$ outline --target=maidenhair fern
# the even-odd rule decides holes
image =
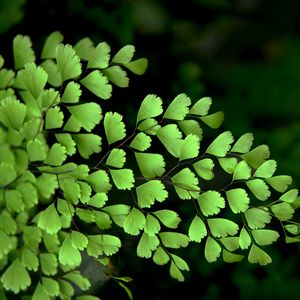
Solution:
[[[300,241],[299,225],[291,220],[300,200],[297,189],[288,189],[293,179],[286,175],[275,175],[276,161],[269,159],[270,153],[266,144],[252,148],[253,135],[248,132],[235,141],[231,132],[225,131],[212,140],[202,141],[204,127],[219,128],[224,117],[222,112],[210,113],[211,98],[205,97],[193,103],[187,95],[181,93],[165,108],[160,97],[151,94],[142,99],[133,131],[126,127],[126,119],[117,112],[103,112],[101,102],[111,98],[113,85],[123,88],[128,86],[127,71],[140,75],[147,69],[147,59],[132,60],[136,48],[128,44],[112,56],[109,44],[102,42],[95,47],[90,39],[84,38],[74,46],[62,44],[63,36],[55,31],[47,39],[42,50],[41,57],[37,60],[29,37],[18,35],[13,42],[13,52],[15,71],[4,68],[4,59],[0,56],[0,242],[1,299],[10,299],[11,292],[21,299],[31,295],[33,300],[58,299],[100,299],[94,296],[78,296],[75,292],[75,285],[82,290],[89,290],[90,281],[78,271],[84,253],[102,262],[119,251],[122,246],[121,237],[114,235],[116,225],[137,238],[137,256],[154,260],[157,265],[168,265],[170,275],[180,281],[184,280],[183,271],[188,271],[189,267],[183,258],[177,255],[176,249],[186,247],[192,242],[204,244],[204,257],[210,263],[222,256],[225,262],[238,262],[246,256],[250,263],[269,264],[272,260],[263,247],[277,241],[279,234],[270,223],[274,218],[282,226],[287,242]],[[171,200],[175,197],[195,210],[190,216],[175,208]],[[220,172],[230,179],[222,186],[209,185]],[[113,276],[131,297],[131,293],[124,284],[130,279]],[[86,102],[84,95],[93,93],[100,101]],[[117,199],[110,199],[112,190],[119,190]],[[182,218],[188,222],[186,231],[181,228]],[[127,190],[131,192],[132,200],[122,194]]]

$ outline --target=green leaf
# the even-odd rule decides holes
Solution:
[[[172,261],[174,262],[179,269],[183,271],[184,270],[189,271],[189,267],[187,263],[180,257],[174,254],[171,254]]]
[[[146,219],[144,215],[141,211],[136,208],[133,208],[127,216],[124,222],[124,229],[126,233],[133,235],[138,235],[142,229],[143,229],[146,222]]]
[[[141,132],[137,134],[132,141],[129,146],[134,149],[141,151],[144,151],[148,149],[151,145],[151,139],[149,136],[142,132]]]
[[[83,158],[87,159],[94,153],[98,153],[102,150],[101,146],[102,142],[101,137],[95,134],[90,133],[88,134],[73,134],[72,137],[76,144],[78,150],[80,154]]]
[[[14,80],[15,74],[12,70],[2,69],[0,71],[0,88],[1,90],[8,87],[9,86],[11,86]]]
[[[294,224],[289,224],[284,226],[285,228],[288,232],[293,234],[294,235],[298,235],[300,231],[300,226],[297,224],[298,225]]]
[[[24,210],[25,208],[22,195],[19,191],[12,189],[8,189],[10,190],[5,190],[5,196],[6,206],[9,212],[20,212]]]
[[[89,242],[87,249],[87,253],[91,256],[97,257],[104,254],[108,256],[115,254],[119,249],[121,246],[121,242],[119,238],[115,237],[116,236],[101,234],[103,235],[98,235],[88,236]]]
[[[159,221],[158,222],[157,218],[150,214],[147,214],[146,221],[144,229],[144,231],[147,235],[152,236],[156,235],[160,230],[161,229]]]
[[[54,166],[60,166],[65,160],[67,156],[66,155],[66,148],[58,143],[56,143],[52,145],[48,153],[46,159],[45,157],[44,163]]]
[[[240,262],[244,257],[244,256],[239,254],[235,254],[230,252],[225,249],[223,249],[223,260],[227,263],[231,263]]]
[[[75,81],[72,81],[68,83],[65,89],[62,97],[61,100],[62,103],[77,103],[79,100],[82,93],[81,89],[79,84],[74,82]]]
[[[109,214],[106,213],[101,211],[94,211],[95,219],[96,224],[99,229],[109,229],[111,226],[112,222],[110,218]]]
[[[84,128],[86,131],[91,132],[92,129],[101,121],[102,117],[102,111],[100,105],[97,104],[93,102],[89,102],[91,103],[87,103],[73,106],[68,106],[68,111],[72,114],[70,118],[67,122],[64,128],[65,130],[69,130],[68,127],[69,127],[68,123],[78,123],[79,126]],[[72,125],[70,129],[72,130]]]
[[[61,298],[63,298],[70,299],[74,294],[74,289],[72,285],[67,281],[66,280],[58,279],[59,284],[60,288],[60,292]]]
[[[46,72],[48,75],[48,80],[47,80],[49,84],[55,87],[59,87],[62,86],[63,83],[60,72],[59,72],[57,64],[52,60],[48,59],[48,60],[43,61],[40,65]]]
[[[95,207],[99,208],[103,207],[108,199],[107,195],[104,193],[97,193],[87,201],[87,204],[92,206]]]
[[[278,199],[282,201],[284,202],[291,203],[292,203],[297,199],[298,195],[298,189],[293,189],[291,190],[290,190],[284,194]]]
[[[203,97],[195,103],[192,107],[189,112],[189,114],[191,114],[199,116],[203,116],[207,115],[209,110],[212,103],[212,99],[209,97]]]
[[[182,138],[182,134],[179,130],[177,125],[175,124],[169,124],[157,130],[156,134],[158,138],[164,146],[169,153],[176,157],[179,157],[180,155],[181,150],[183,142]]]
[[[113,149],[112,149],[106,161],[106,164],[110,166],[118,168],[122,168],[124,165],[126,161],[126,157],[125,156],[126,154],[124,150],[115,148]]]
[[[206,241],[204,253],[206,259],[209,263],[214,262],[217,260],[221,253],[222,249],[218,242],[214,239],[211,237],[209,235]]]
[[[70,234],[70,239],[72,243],[72,245],[76,248],[80,250],[84,250],[87,246],[88,244],[88,240],[86,236],[78,231],[72,231],[71,236]]]
[[[150,135],[156,135],[157,130],[161,128],[161,127],[155,119],[151,118],[143,120],[138,126],[137,129],[139,129],[141,131]]]
[[[181,247],[185,247],[189,244],[190,240],[188,236],[184,234],[176,232],[160,232],[159,235],[161,241],[164,246],[170,248],[177,249]]]
[[[172,278],[179,280],[177,281],[182,282],[184,281],[184,277],[182,273],[179,268],[178,268],[174,262],[175,261],[171,261],[170,268],[170,273],[171,277],[174,277]]]
[[[194,158],[198,156],[199,155],[200,141],[199,137],[195,135],[191,134],[190,134],[186,136],[182,144],[182,146],[180,152],[180,157],[179,155],[180,160],[182,160]]]
[[[98,70],[95,70],[79,81],[84,85],[84,86],[94,94],[100,98],[106,100],[110,98],[112,93],[112,88],[111,84],[109,84],[108,78]]]
[[[148,60],[145,58],[142,58],[135,60],[125,65],[127,69],[128,69],[132,72],[137,75],[143,75],[145,72],[148,66]]]
[[[136,188],[137,198],[139,207],[144,208],[149,208],[154,204],[155,200],[162,202],[168,197],[168,193],[165,189],[165,187],[161,181],[157,180],[151,180],[141,185]]]
[[[46,157],[46,150],[44,144],[37,139],[33,140],[32,140],[27,143],[27,152],[29,160],[33,162],[36,161],[41,161],[45,159]]]
[[[66,151],[66,154],[71,156],[72,155],[76,153],[76,144],[72,138],[72,136],[68,133],[62,133],[58,134],[55,134],[55,136],[57,140],[59,143],[60,144],[65,147]]]
[[[243,227],[240,233],[239,238],[239,242],[240,248],[244,250],[248,248],[251,244],[251,238],[246,228],[244,227]]]
[[[81,275],[79,271],[73,271],[63,276],[66,279],[77,285],[81,290],[85,291],[89,289],[91,285],[90,281],[85,277]]]
[[[144,232],[142,235],[137,247],[137,254],[139,257],[150,258],[152,255],[152,251],[157,250],[155,249],[159,246],[160,242],[156,235],[151,236]]]
[[[24,226],[23,229],[23,239],[25,244],[31,248],[29,249],[34,249],[34,250],[38,248],[39,244],[41,241],[41,235],[42,235],[41,231],[38,227],[34,226]]]
[[[219,192],[213,191],[208,191],[199,195],[197,200],[200,208],[204,216],[209,216],[220,213],[221,208],[225,208],[225,201],[224,199]]]
[[[119,281],[117,281],[119,285],[126,293],[130,300],[133,300],[133,296],[131,290],[123,283]]]
[[[169,228],[176,229],[178,226],[181,220],[177,213],[175,211],[164,209],[163,209],[153,212],[153,213],[159,220],[163,225]]]
[[[152,118],[161,115],[163,111],[162,104],[162,99],[156,95],[150,94],[146,96],[142,102],[137,115],[137,123],[138,123],[142,120]]]
[[[16,130],[18,131],[21,127],[24,121],[26,113],[26,107],[24,104],[12,97],[8,97],[0,101],[0,122],[6,126]]]
[[[8,234],[13,235],[17,232],[17,224],[16,222],[9,212],[5,210],[2,210],[0,217],[0,229],[1,229]],[[4,245],[6,244],[4,243],[3,243]]]
[[[59,255],[59,262],[63,265],[68,265],[72,267],[75,267],[80,265],[81,263],[81,256],[80,252],[77,248],[73,246],[72,239],[71,241],[70,236],[67,236],[63,242],[61,248],[60,246]]]
[[[41,123],[41,120],[38,118],[34,118],[36,119],[32,119],[24,123],[20,130],[20,133],[28,140],[33,140],[38,133],[41,129],[40,127]]]
[[[56,255],[51,253],[42,253],[39,255],[41,268],[43,274],[48,275],[55,275],[57,272],[57,268],[58,264]]]
[[[91,223],[95,222],[95,215],[93,211],[91,210],[86,209],[82,209],[77,207],[76,210],[76,214],[79,218],[80,219],[85,222],[87,223]]]
[[[122,120],[122,116],[120,114],[116,113],[109,112],[105,114],[104,121],[104,127],[106,136],[109,144],[111,144],[118,141],[123,139],[126,135],[125,125]]]
[[[39,192],[44,198],[49,199],[51,195],[53,195],[55,192],[56,188],[58,188],[58,182],[56,176],[52,174],[43,174],[37,178],[37,180],[36,185]]]
[[[249,165],[248,165],[246,161],[243,161],[239,162],[234,170],[233,175],[233,180],[242,180],[249,179],[251,176],[251,169]]]
[[[209,146],[206,151],[206,153],[214,155],[218,157],[225,157],[226,155],[229,151],[234,140],[233,139],[232,133],[228,131],[226,131],[218,136]]]
[[[111,168],[110,172],[112,179],[117,189],[122,190],[126,190],[126,189],[130,190],[134,185],[135,180],[134,177],[133,171],[129,169],[125,169],[113,170]]]
[[[198,175],[199,176],[204,179],[206,180],[210,180],[214,178],[214,171],[213,173],[214,164],[213,160],[209,159],[210,158],[207,158],[200,160],[193,164],[193,166]]]
[[[210,218],[212,219],[207,219],[207,222],[210,230],[213,236],[214,235],[216,237],[225,237],[229,235],[231,236],[235,235],[238,231],[239,228],[237,224],[230,220],[222,218]]]
[[[42,285],[45,292],[50,296],[58,296],[59,294],[59,285],[57,281],[51,278],[46,277],[42,277]]]
[[[47,233],[52,234],[57,233],[61,228],[61,221],[59,217],[59,215],[54,205],[54,203],[50,204],[45,211],[44,209],[39,216],[38,221],[38,227],[46,231]]]
[[[58,106],[57,106],[49,109],[46,114],[46,120],[45,125],[46,129],[51,129],[58,128],[62,127],[64,115],[63,114]]]
[[[14,181],[17,176],[17,174],[13,164],[4,162],[0,162],[0,175],[1,173],[0,182],[0,186],[3,187],[9,184]]]
[[[275,177],[265,179],[266,182],[273,188],[277,191],[281,193],[285,192],[288,188],[288,187],[292,182],[293,181],[291,176],[283,175],[279,175],[277,176],[273,176]]]
[[[124,223],[125,220],[130,211],[130,207],[128,205],[120,204],[116,204],[118,205],[113,205],[104,207],[102,210],[106,212],[110,215],[112,219],[118,226],[123,227]]]
[[[286,203],[285,202],[283,203],[275,204],[271,206],[271,210],[279,220],[283,221],[287,221],[293,218],[294,210],[291,205],[292,204]]]
[[[0,70],[2,68],[4,64],[4,60],[2,56],[0,54]]]
[[[254,179],[247,181],[246,184],[251,191],[255,196],[258,199],[263,201],[268,199],[270,197],[271,193],[266,183],[261,179]]]
[[[71,45],[67,45],[59,44],[56,48],[56,58],[58,69],[61,75],[63,81],[65,81],[69,79],[77,78],[81,73],[81,65],[79,57],[77,56],[75,51],[72,47]]]
[[[184,168],[179,172],[172,177],[171,179],[174,186],[175,190],[180,198],[181,199],[189,199],[193,198],[195,199],[198,197],[200,189],[199,190],[198,183],[198,179],[196,178],[194,173],[188,168]]]
[[[78,56],[83,60],[84,60],[88,61],[93,53],[94,49],[95,49],[94,46],[93,42],[88,38],[87,37],[80,40],[75,44],[74,48]]]
[[[33,63],[35,60],[35,55],[33,50],[32,49],[32,43],[29,37],[21,35],[18,35],[14,38],[13,43],[13,50],[15,69],[20,69],[24,67],[26,63]]]
[[[239,249],[239,237],[235,236],[233,237],[224,237],[219,240],[224,246],[228,251],[232,252],[238,249]]]
[[[272,260],[270,256],[264,251],[258,247],[254,244],[253,243],[249,252],[248,259],[248,261],[251,263],[258,263],[263,266],[267,265],[272,262]]]
[[[238,162],[236,158],[230,157],[231,158],[226,157],[224,158],[218,158],[218,161],[222,169],[226,172],[230,174],[233,174],[238,164]]]
[[[161,154],[147,153],[139,153],[135,152],[135,157],[140,170],[142,175],[146,178],[153,178],[162,176],[165,171],[165,162],[163,157]]]
[[[18,258],[16,258],[12,264],[7,268],[1,277],[1,281],[5,290],[10,290],[16,294],[18,294],[21,290],[25,290],[29,287],[31,283],[31,279],[29,274]]]
[[[256,177],[264,178],[268,178],[272,177],[276,170],[277,164],[275,160],[267,160],[269,161],[265,161],[262,165],[260,165],[256,171],[253,176]]]
[[[13,246],[13,241],[4,231],[0,229],[0,236],[1,240],[0,249],[0,259],[2,259],[4,257],[12,250]]]
[[[102,72],[108,79],[111,82],[117,86],[123,88],[125,88],[129,86],[129,78],[127,77],[127,73],[119,66],[112,66],[102,70]]]
[[[191,104],[191,100],[187,95],[182,93],[175,97],[175,98],[170,104],[167,108],[163,116],[164,119],[170,119],[179,121],[184,119],[188,113],[189,111],[189,107]]]
[[[97,46],[93,51],[89,59],[88,63],[87,68],[95,68],[102,69],[107,68],[109,64],[110,54],[110,47],[106,42],[102,42],[97,45]]]
[[[38,270],[39,262],[37,255],[35,253],[28,249],[24,248],[22,251],[21,260],[22,265],[28,269],[36,272]]]
[[[257,230],[252,230],[251,232],[256,243],[261,246],[269,245],[275,242],[276,242],[279,237],[279,233],[277,231],[265,229],[261,229]]]
[[[119,64],[128,64],[132,59],[135,52],[135,47],[132,45],[127,45],[123,47],[122,47],[114,56],[112,59],[112,63]]]
[[[153,256],[153,261],[158,265],[163,265],[167,263],[168,262],[170,258],[166,251],[161,247],[158,247],[155,252]]]
[[[210,127],[214,129],[216,129],[220,127],[224,120],[224,113],[221,111],[219,111],[213,114],[201,117],[200,116],[200,120]]]
[[[55,31],[48,36],[43,47],[41,57],[43,59],[50,59],[55,58],[56,54],[55,50],[58,45],[62,42],[64,38],[62,34],[58,31]]]
[[[34,63],[30,63],[25,65],[25,69],[20,71],[19,70],[18,76],[19,80],[23,83],[24,87],[29,91],[34,98],[38,98],[45,86],[47,82],[48,76],[48,75],[44,70],[43,68],[39,67],[37,67]]]
[[[226,191],[226,197],[230,207],[233,213],[238,214],[236,213],[244,212],[248,209],[250,201],[250,200],[247,193],[244,189],[240,188],[235,188],[237,189],[233,189]]]
[[[43,108],[43,110],[47,110],[51,107],[55,105],[58,105],[60,101],[60,96],[59,92],[53,89],[53,88],[49,88],[51,89],[43,90],[37,100],[39,104],[39,106]]]
[[[203,238],[207,235],[207,231],[206,227],[204,223],[200,217],[196,215],[189,227],[189,229],[188,234],[192,242],[193,241],[200,243]]]
[[[198,122],[194,120],[184,120],[182,121],[178,121],[177,123],[185,135],[193,134],[199,137],[199,140],[203,139],[202,138],[202,130]]]
[[[267,145],[260,145],[249,152],[247,153],[242,155],[242,158],[251,166],[256,169],[269,158],[270,154],[270,153],[269,149]]]
[[[270,223],[271,219],[271,217],[269,213],[262,208],[251,208],[244,212],[245,217],[249,227],[252,229],[257,229],[264,228],[266,224]]]
[[[102,192],[106,193],[107,192],[111,189],[111,186],[109,182],[109,178],[107,174],[104,170],[99,170],[89,175],[86,179],[86,181],[90,184],[94,191],[98,193]]]
[[[32,300],[50,300],[50,299],[49,295],[48,295],[40,282],[39,281],[36,287],[32,296]]]
[[[76,300],[99,300],[101,299],[95,296],[87,295],[82,295],[84,296],[80,296],[76,297]]]
[[[244,154],[245,153],[249,152],[252,146],[254,138],[252,133],[246,133],[243,135],[236,141],[231,150],[231,152],[240,153]]]

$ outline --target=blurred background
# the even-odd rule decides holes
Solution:
[[[17,33],[31,36],[35,49],[40,51],[46,36],[57,29],[65,35],[65,42],[74,43],[87,35],[96,43],[106,40],[115,52],[126,44],[134,44],[137,50],[136,57],[148,57],[150,66],[142,78],[131,76],[131,88],[124,90],[115,88],[112,103],[112,109],[118,102],[118,110],[125,114],[127,122],[134,123],[138,105],[148,93],[154,93],[162,97],[167,105],[178,93],[185,92],[195,101],[204,96],[210,96],[214,99],[213,110],[224,110],[226,118],[222,129],[231,130],[236,137],[248,131],[255,133],[255,146],[266,142],[270,147],[272,156],[278,163],[278,173],[289,174],[294,177],[294,186],[300,186],[299,156],[300,152],[300,0],[188,0],[184,1],[126,0],[0,0],[0,53],[12,62],[11,51],[12,39]],[[185,283],[178,283],[169,278],[167,267],[158,267],[151,261],[137,258],[133,247],[123,251],[117,259],[116,268],[118,273],[135,278],[130,286],[136,299],[169,299],[173,293],[173,299],[273,299],[299,299],[300,291],[300,247],[295,244],[285,245],[283,239],[267,251],[273,257],[273,264],[264,268],[251,265],[245,261],[235,265],[227,265],[221,261],[215,264],[208,264],[203,257],[203,247],[190,247],[181,254],[190,263],[191,270]],[[126,295],[112,280],[104,286],[103,299],[126,299]]]

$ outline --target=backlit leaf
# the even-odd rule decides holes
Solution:
[[[251,238],[246,228],[244,227],[243,227],[240,233],[239,238],[239,242],[240,248],[244,250],[245,249],[246,249],[250,246],[252,241],[251,242]]]
[[[33,162],[36,161],[40,161],[45,159],[46,157],[46,150],[44,144],[37,139],[33,140],[32,140],[27,143],[27,152],[29,160]]]
[[[93,53],[94,49],[95,49],[94,46],[93,42],[88,38],[87,37],[80,40],[75,44],[74,48],[78,56],[83,60],[84,60],[88,61]]]
[[[113,205],[104,207],[102,210],[106,212],[110,215],[112,219],[118,226],[123,227],[124,222],[126,218],[130,211],[130,207],[128,205],[120,204],[116,204],[118,205]]]
[[[128,64],[132,59],[135,52],[135,47],[132,45],[127,45],[123,47],[114,55],[113,59],[112,57],[112,62],[118,64]]]
[[[143,229],[146,222],[146,219],[144,215],[141,211],[136,208],[133,208],[127,216],[124,222],[124,231],[132,235],[138,235],[142,229]]]
[[[62,103],[77,103],[79,100],[82,93],[81,89],[79,84],[74,82],[75,81],[72,81],[68,83],[65,89],[62,97],[61,100]]]
[[[160,243],[159,239],[155,235],[151,236],[144,232],[142,235],[137,247],[137,254],[139,257],[150,258],[152,254],[152,251],[156,250]]]
[[[51,253],[42,253],[39,255],[41,268],[43,274],[48,275],[55,275],[57,272],[57,268],[58,264],[56,255]]]
[[[199,195],[197,200],[201,210],[204,216],[209,216],[220,213],[221,208],[225,208],[225,201],[224,199],[219,192],[213,191],[208,191]]]
[[[244,257],[243,255],[232,253],[228,251],[225,249],[224,248],[222,253],[223,255],[223,260],[227,263],[231,263],[240,262]]]
[[[263,201],[268,199],[270,197],[271,193],[266,183],[261,179],[254,179],[247,181],[246,184],[251,191],[255,196],[258,199]]]
[[[179,120],[184,120],[185,116],[187,115],[189,111],[189,107],[191,103],[191,99],[185,94],[179,94],[170,104],[167,108],[163,116],[164,119],[169,119],[176,120],[181,121]]]
[[[148,208],[152,206],[156,200],[160,202],[164,201],[167,197],[168,193],[165,189],[165,187],[160,180],[151,180],[137,187],[136,190],[137,195],[138,205],[143,208]]]
[[[148,118],[150,119],[146,119],[140,122],[137,128],[139,130],[150,135],[155,135],[158,129],[162,128],[161,127],[158,123],[158,121],[152,118]]]
[[[133,172],[129,169],[120,169],[118,170],[110,170],[110,173],[112,177],[112,179],[116,187],[121,190],[130,189],[134,186],[134,181],[135,181]]]
[[[58,143],[56,143],[52,145],[44,161],[46,164],[54,166],[59,166],[65,161],[66,157],[66,148]]]
[[[58,31],[55,31],[48,36],[43,47],[41,57],[43,59],[51,59],[55,58],[56,54],[56,52],[55,51],[57,46],[62,42],[64,38],[62,34]]]
[[[63,114],[58,106],[57,106],[49,109],[46,114],[46,121],[45,123],[46,129],[51,129],[58,128],[62,127],[64,115]]]
[[[110,218],[109,214],[106,213],[101,211],[96,211],[94,212],[95,218],[95,222],[98,228],[103,230],[105,229],[109,229],[111,226],[112,222]]]
[[[74,247],[71,239],[70,236],[67,236],[63,242],[61,248],[60,246],[59,255],[59,262],[64,265],[68,265],[73,267],[78,266],[80,265],[81,261],[81,255],[79,250],[75,247]]]
[[[72,243],[72,245],[76,248],[80,250],[84,250],[87,246],[88,244],[88,240],[86,236],[80,232],[78,231],[72,231],[71,236],[70,234],[70,239]]]
[[[221,111],[219,111],[213,114],[201,117],[200,116],[200,120],[210,127],[214,129],[216,129],[220,127],[224,120],[224,113]]]
[[[123,139],[126,135],[125,125],[122,120],[122,116],[120,114],[116,113],[109,112],[105,114],[104,121],[104,127],[106,136],[109,144],[111,144],[115,142]]]
[[[286,191],[288,188],[288,187],[292,182],[293,181],[291,176],[285,175],[279,175],[277,176],[273,176],[275,177],[265,179],[266,182],[273,188],[277,191],[282,193]]]
[[[224,171],[230,174],[233,174],[238,164],[238,162],[236,158],[230,157],[231,158],[225,157],[226,158],[221,157],[223,158],[218,158],[218,161],[220,165]]]
[[[153,178],[162,176],[162,175],[165,171],[165,162],[163,157],[161,154],[147,153],[141,153],[135,152],[135,157],[140,170],[142,175],[146,178]]]
[[[184,121],[179,121],[177,122],[180,128],[183,132],[186,135],[193,134],[199,137],[199,140],[203,139],[202,138],[202,130],[198,122],[194,120],[182,120]]]
[[[161,230],[160,224],[157,218],[155,217],[151,214],[147,214],[146,221],[144,229],[145,233],[149,235],[149,236],[153,236],[160,232],[160,228]]]
[[[170,248],[177,249],[181,247],[186,247],[189,243],[190,240],[188,236],[184,234],[176,232],[160,232],[159,235],[161,241],[164,246]]]
[[[210,107],[212,103],[212,99],[209,97],[203,97],[194,104],[190,110],[189,113],[190,114],[201,116],[203,116],[207,115]]]
[[[277,231],[265,229],[259,229],[257,230],[252,230],[251,232],[255,241],[257,244],[262,246],[269,245],[275,242],[276,242],[279,237],[279,233]]]
[[[110,98],[112,93],[112,88],[111,84],[109,84],[108,78],[98,70],[96,70],[90,73],[80,81],[84,86],[94,94],[100,98],[106,100]]]
[[[106,193],[107,192],[111,189],[111,186],[109,182],[109,178],[107,174],[104,170],[99,170],[95,172],[94,172],[87,177],[86,180],[91,186],[95,192],[99,193],[102,192]]]
[[[162,102],[161,98],[155,95],[151,94],[150,94],[146,96],[142,102],[137,115],[137,123],[141,121],[142,120],[155,117],[160,115],[163,111],[162,106]]]
[[[233,175],[233,180],[242,180],[249,179],[251,176],[251,169],[247,163],[248,162],[242,161],[240,162],[239,162],[234,170]]]
[[[269,158],[270,154],[270,153],[269,149],[267,145],[260,145],[249,152],[245,154],[242,155],[242,158],[251,166],[256,169]]]
[[[182,160],[194,158],[198,156],[199,155],[200,141],[198,136],[192,134],[188,134],[190,135],[187,135],[182,144],[182,146],[180,152],[180,157],[179,155],[180,160]]]
[[[55,191],[58,186],[58,182],[56,176],[52,174],[45,174],[45,173],[40,176],[37,179],[36,185],[39,192],[44,198],[48,199]]]
[[[233,189],[226,191],[226,195],[231,211],[236,214],[242,212],[243,212],[247,210],[250,202],[250,200],[247,193],[244,189],[240,188],[235,188],[237,189]]]
[[[282,195],[279,199],[280,200],[284,202],[291,203],[293,203],[296,199],[298,196],[298,189],[293,189],[291,190],[290,190]]]
[[[141,132],[137,134],[132,141],[129,146],[134,149],[141,151],[144,151],[148,149],[151,145],[151,139],[149,136],[142,132]]]
[[[231,236],[235,235],[238,231],[239,228],[237,224],[230,220],[222,218],[212,218],[207,220],[209,228],[213,236],[214,235],[216,237],[225,237],[229,235]]]
[[[31,279],[29,274],[18,258],[16,258],[12,264],[7,268],[1,277],[1,281],[5,290],[10,290],[16,294],[18,294],[21,290],[25,290],[29,287],[31,283]]]
[[[269,213],[263,209],[261,208],[250,208],[244,212],[245,217],[249,227],[252,229],[257,229],[264,228],[266,224],[270,223],[271,219],[271,217]]]
[[[224,157],[229,152],[231,145],[233,142],[234,141],[231,132],[227,131],[218,136],[209,146],[206,151],[206,153],[214,155],[220,157]]]
[[[59,44],[56,48],[56,58],[58,69],[61,75],[63,81],[65,81],[69,79],[76,78],[81,74],[81,65],[80,60],[72,46],[68,45]]]
[[[87,134],[72,134],[72,137],[76,144],[78,150],[80,154],[83,158],[87,159],[94,153],[98,153],[102,150],[101,146],[102,142],[101,137],[95,134],[89,133]]]
[[[162,265],[166,264],[169,260],[170,259],[168,254],[167,253],[162,247],[158,247],[155,252],[153,256],[153,261],[158,265]]]
[[[127,73],[119,66],[111,66],[101,71],[107,77],[109,81],[119,87],[124,88],[128,87],[129,83],[129,78],[127,77]]]
[[[245,133],[236,141],[231,150],[231,152],[240,153],[244,154],[245,153],[249,152],[252,146],[254,138],[252,133]]]
[[[163,225],[169,228],[176,229],[181,220],[177,213],[175,211],[164,209],[153,212],[153,213],[159,220]]]
[[[207,261],[211,263],[211,262],[215,262],[217,260],[221,253],[222,249],[218,242],[214,239],[212,237],[208,236],[207,241],[206,239],[204,254]]]
[[[291,204],[284,202],[283,203],[275,204],[271,206],[271,209],[272,211],[278,219],[282,221],[286,221],[292,219],[294,213],[294,209],[292,208]]]
[[[125,65],[127,69],[128,69],[132,72],[137,75],[143,75],[145,72],[148,66],[148,60],[145,58],[142,58],[135,60]]]
[[[203,238],[207,235],[207,231],[206,227],[204,223],[200,217],[196,215],[192,222],[191,222],[188,233],[189,236],[192,242],[193,241],[200,243]]]
[[[64,274],[64,278],[70,281],[78,286],[81,290],[85,291],[89,289],[91,285],[90,281],[85,277],[81,275],[79,271],[73,271],[69,273],[65,275]]]
[[[199,177],[200,176],[202,178],[206,180],[210,180],[214,178],[214,171],[213,173],[214,164],[213,160],[212,160],[208,158],[200,160],[193,164],[193,166]]]
[[[108,256],[115,254],[119,249],[121,247],[121,243],[120,239],[114,236],[110,235],[100,234],[102,235],[92,235],[88,236],[89,242],[87,249],[88,254],[92,256],[97,257],[104,254]]]
[[[47,81],[51,86],[58,87],[62,86],[63,83],[60,72],[59,72],[57,64],[52,60],[50,59],[48,59],[44,61],[39,65],[47,72],[48,77]]]
[[[32,49],[32,43],[29,37],[21,35],[18,35],[14,38],[13,43],[13,50],[15,69],[20,69],[24,67],[26,63],[33,63],[35,60],[35,55],[33,50]]]
[[[55,134],[55,136],[57,140],[59,143],[60,144],[66,148],[66,154],[68,155],[72,155],[76,153],[76,144],[72,138],[72,136],[68,133],[58,133],[60,134]]]
[[[126,154],[124,150],[115,148],[113,149],[112,149],[106,161],[106,164],[110,166],[118,168],[122,168],[124,166],[126,159],[125,154]]]
[[[88,63],[87,68],[97,68],[102,69],[108,67],[109,63],[110,55],[110,47],[106,42],[102,42],[97,45],[97,46],[93,51],[89,59]]]
[[[34,226],[24,226],[23,229],[23,239],[25,244],[31,248],[29,249],[37,249],[41,240],[42,235],[41,231],[38,227]]]
[[[267,160],[269,161],[265,161],[262,165],[260,165],[254,174],[254,177],[267,178],[271,178],[276,170],[277,164],[275,160]]]
[[[54,205],[55,204],[51,204],[43,211],[41,213],[38,220],[38,227],[46,231],[47,233],[52,234],[57,233],[61,228],[61,221],[59,217],[59,215]]]
[[[270,256],[264,251],[258,247],[254,244],[253,243],[249,252],[248,259],[248,261],[251,263],[260,263],[258,264],[264,266],[272,262],[272,260]]]

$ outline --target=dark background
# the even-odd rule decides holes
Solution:
[[[65,42],[73,44],[87,35],[96,43],[106,40],[115,51],[127,44],[134,44],[137,50],[136,57],[148,57],[150,66],[143,77],[131,77],[130,89],[114,89],[112,107],[118,107],[118,111],[126,115],[126,122],[134,122],[137,106],[148,93],[154,93],[162,97],[167,105],[178,93],[185,92],[195,101],[204,96],[210,96],[214,99],[213,110],[224,110],[226,118],[222,129],[231,130],[236,137],[245,132],[253,132],[256,138],[255,145],[265,143],[270,146],[272,156],[278,163],[278,173],[289,174],[294,177],[294,186],[299,186],[300,180],[299,164],[300,150],[300,0],[191,0],[183,1],[133,0],[59,0],[0,0],[0,52],[7,60],[11,59],[11,46],[13,37],[18,33],[30,35],[34,44],[39,51],[46,37],[57,29],[65,35]],[[300,299],[299,246],[294,244],[285,245],[283,238],[276,246],[267,250],[274,262],[265,268],[251,265],[246,261],[235,265],[227,265],[220,261],[215,264],[208,264],[203,257],[203,247],[190,247],[182,252],[182,256],[190,262],[191,270],[185,283],[178,283],[169,278],[167,267],[156,267],[152,261],[138,258],[130,246],[122,252],[116,260],[116,269],[120,274],[134,277],[134,282],[129,285],[137,299],[196,299]],[[126,299],[124,292],[113,282],[108,282],[104,288],[104,299]]]

